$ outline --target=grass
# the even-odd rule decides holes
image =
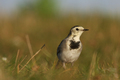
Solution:
[[[33,13],[26,13],[11,19],[5,18],[0,18],[0,50],[1,54],[0,55],[0,80],[69,80],[81,80],[119,80],[120,72],[120,68],[119,70],[120,64],[119,65],[120,57],[120,49],[119,51],[120,45],[120,36],[119,38],[120,30],[120,22],[119,24],[120,18],[116,17],[113,18],[109,16],[103,16],[98,14],[90,15],[72,15],[72,14],[65,16],[47,19],[39,17]],[[65,71],[60,65],[58,69],[55,68],[57,61],[56,51],[60,41],[66,37],[71,27],[78,24],[84,27],[89,29],[89,32],[84,32],[82,36],[81,35],[81,40],[83,45],[83,49],[81,54],[79,58],[75,63],[73,67],[70,66],[70,64],[67,64],[67,68]],[[43,45],[44,44],[46,45],[39,53],[35,54]]]

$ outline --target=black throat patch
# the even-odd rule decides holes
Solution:
[[[76,42],[72,40],[70,40],[70,50],[79,48],[80,44],[79,46],[80,41]]]

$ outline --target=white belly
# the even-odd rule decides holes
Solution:
[[[79,57],[81,52],[75,49],[76,50],[70,50],[66,51],[61,54],[60,53],[61,59],[62,61],[67,62],[72,62],[76,61]]]

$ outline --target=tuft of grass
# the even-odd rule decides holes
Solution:
[[[45,44],[41,47],[42,48],[38,50],[27,62],[19,71],[18,73],[22,71],[31,60],[38,54],[45,45]],[[34,68],[38,68],[39,67],[35,65],[33,70],[37,70]]]

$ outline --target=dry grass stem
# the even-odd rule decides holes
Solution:
[[[29,37],[30,36],[26,35],[26,39],[28,47],[31,57],[33,56],[33,52],[32,48]],[[36,65],[36,61],[33,57],[32,61],[33,65]]]
[[[17,66],[17,73],[19,73],[21,63],[24,61],[27,56],[27,54]]]
[[[65,70],[58,75],[60,75],[66,72],[71,70],[71,68],[69,68]]]
[[[89,72],[88,80],[92,80],[92,76],[96,73],[94,73],[94,69],[96,64],[96,61],[97,53],[94,53],[92,59],[90,67]]]
[[[21,64],[25,59],[27,56],[28,55],[26,55],[19,64],[21,65]]]
[[[20,70],[18,73],[23,70],[26,65],[38,54],[45,45],[45,44],[41,47],[42,48],[38,50],[28,61]]]
[[[19,73],[21,63],[24,61],[27,56],[27,54],[17,66],[17,73]]]
[[[118,47],[113,56],[113,63],[115,70],[113,79],[115,80],[119,80],[118,67],[118,52],[119,48]]]
[[[53,65],[51,68],[52,69],[55,67],[56,63],[55,59]]]
[[[15,63],[14,70],[17,64],[18,57],[20,52],[20,50],[18,50],[17,53]]]
[[[20,64],[18,64],[17,67],[17,73],[19,73],[20,68]]]

